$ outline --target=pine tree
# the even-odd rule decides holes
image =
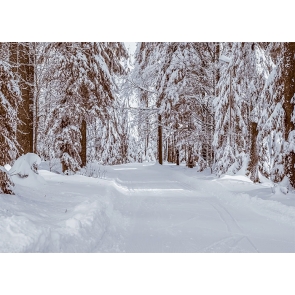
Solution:
[[[81,149],[81,140],[80,125],[82,120],[85,115],[85,110],[83,106],[83,99],[80,95],[82,86],[84,86],[85,72],[87,68],[85,55],[80,45],[76,43],[60,43],[51,45],[56,47],[57,54],[60,56],[61,63],[57,66],[57,70],[56,74],[60,76],[60,83],[62,90],[60,104],[56,105],[56,106],[52,113],[54,124],[49,131],[55,135],[54,147],[56,151],[60,151],[60,157],[64,172],[68,173],[75,172],[80,168],[82,163],[80,155]]]
[[[158,111],[158,117],[156,122],[158,133],[158,159],[162,156],[163,160],[178,162],[178,153],[183,157],[183,147],[189,151],[186,155],[185,160],[193,159],[197,148],[199,155],[204,151],[208,161],[212,165],[213,152],[210,148],[212,141],[211,137],[212,133],[213,116],[212,101],[214,93],[214,83],[215,45],[210,43],[141,43],[136,53],[135,76],[133,81],[137,89],[137,95],[139,98],[139,115],[144,116],[148,112],[141,111],[156,108]],[[200,133],[204,132],[203,143],[200,143]],[[139,128],[143,129],[143,124]]]
[[[273,65],[269,53],[262,47],[266,44],[256,43],[245,43],[244,46],[246,50],[244,58],[244,74],[246,71],[245,92],[247,100],[248,116],[248,144],[246,144],[250,147],[249,156],[248,171],[250,175],[250,179],[254,182],[259,182],[259,147],[260,143],[258,140],[259,128],[258,121],[261,114],[261,110],[264,107],[260,104],[261,100],[261,94],[268,78]]]
[[[117,114],[117,110],[121,108],[119,101],[119,85],[121,77],[126,73],[124,65],[128,56],[126,49],[123,43],[117,42],[111,42],[107,43],[91,43],[91,54],[89,54],[90,68],[88,72],[88,77],[94,86],[92,100],[88,101],[88,108],[87,106],[88,117],[95,115],[99,123],[103,130],[102,133],[98,131],[96,141],[98,144],[96,147],[97,154],[96,158],[104,163],[113,164],[122,162],[122,158],[119,151],[122,150],[122,129],[119,124],[120,120]]]
[[[99,124],[104,130],[99,143],[104,149],[103,153],[99,152],[96,158],[103,158],[103,161],[109,161],[112,156],[116,153],[113,149],[118,136],[118,128],[115,116],[114,108],[117,95],[117,91],[116,76],[124,74],[124,69],[121,62],[127,55],[125,48],[121,43],[61,43],[57,44],[51,44],[52,50],[56,51],[57,56],[60,61],[55,69],[55,75],[59,77],[59,100],[51,113],[51,117],[55,120],[54,125],[49,124],[47,128],[55,143],[54,148],[56,155],[60,157],[63,165],[63,170],[73,172],[77,171],[81,166],[86,164],[87,154],[87,143],[91,139],[87,139],[86,136],[89,124]],[[101,122],[95,122],[94,117]],[[96,137],[101,136],[96,133]]]
[[[258,144],[257,140],[258,134],[257,124],[259,115],[259,111],[257,105],[260,100],[260,95],[269,74],[268,70],[271,65],[270,60],[266,58],[265,53],[259,44],[249,43],[238,43],[224,44],[223,53],[230,58],[229,64],[222,64],[220,71],[221,76],[219,82],[219,96],[215,100],[216,111],[215,116],[216,123],[214,144],[216,147],[216,171],[219,175],[230,170],[234,173],[240,169],[246,157],[250,160],[248,167],[250,178],[254,181],[258,181]]]
[[[18,111],[18,106],[21,101],[21,97],[17,79],[14,74],[11,67],[8,62],[3,59],[3,48],[4,47],[0,46],[0,130],[1,128],[0,137],[0,167],[10,163],[14,160],[19,148],[16,137],[17,125],[18,119],[17,115]],[[0,193],[12,194],[12,184],[6,174],[3,167],[1,167],[0,174]]]
[[[157,92],[155,86],[158,73],[160,66],[159,60],[160,60],[159,48],[162,43],[150,42],[137,43],[137,49],[135,53],[135,62],[134,67],[128,79],[129,86],[125,85],[134,92],[126,94],[131,97],[135,96],[135,101],[130,102],[137,107],[130,110],[133,119],[131,125],[135,133],[133,138],[137,143],[134,152],[134,158],[138,161],[149,160],[154,161],[157,157],[157,152],[154,147],[157,145],[157,139],[154,130],[158,129],[157,118],[157,111],[156,106]]]
[[[285,117],[283,106],[284,85],[282,67],[283,69],[283,44],[279,43],[270,43],[268,50],[275,65],[265,83],[258,106],[259,112],[258,128],[259,158],[259,169],[262,174],[275,182],[280,182],[285,175],[284,145],[285,131],[284,123]]]

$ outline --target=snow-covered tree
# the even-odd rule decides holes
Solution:
[[[265,83],[258,105],[259,112],[258,129],[259,157],[259,169],[262,174],[276,182],[281,181],[285,175],[284,166],[284,139],[285,129],[284,125],[285,115],[283,108],[283,91],[284,89],[282,72],[283,58],[283,44],[275,43],[274,44],[270,44],[268,49],[270,53],[273,51],[277,51],[277,56],[273,59],[275,64],[274,67]]]
[[[51,48],[54,50],[59,61],[56,66],[54,74],[59,77],[58,81],[59,91],[58,89],[59,100],[55,105],[50,115],[51,119],[47,127],[48,132],[54,140],[54,147],[55,155],[61,158],[64,171],[68,170],[73,172],[78,170],[81,165],[85,165],[86,157],[87,153],[86,148],[86,135],[89,124],[94,124],[103,130],[97,132],[96,136],[97,150],[99,154],[96,158],[108,162],[118,134],[118,128],[115,116],[114,108],[117,95],[116,76],[124,74],[123,60],[127,55],[124,45],[120,43],[85,43],[65,43],[51,44]],[[95,118],[101,122],[96,122],[93,118]]]
[[[138,115],[141,119],[139,127],[142,138],[141,142],[148,142],[150,131],[157,129],[158,160],[161,164],[163,160],[177,162],[177,153],[187,161],[189,157],[193,158],[196,153],[201,157],[201,153],[205,151],[208,160],[212,161],[213,156],[211,147],[212,139],[213,112],[212,105],[214,90],[214,78],[215,74],[214,67],[216,56],[214,43],[192,43],[188,42],[178,43],[174,42],[166,43],[149,43],[138,44],[136,55],[136,61],[131,84],[135,87],[138,100]],[[143,147],[145,154],[147,149],[146,143]],[[202,132],[204,136],[200,137]]]
[[[9,63],[3,59],[3,55],[1,51],[4,50],[0,45],[0,130],[1,128],[0,137],[0,193],[12,193],[11,187],[11,183],[3,167],[6,164],[10,164],[14,160],[19,148],[16,137],[17,125],[19,121],[17,116],[18,110],[18,106],[21,101],[21,96],[20,91],[18,85],[18,81],[13,72]]]
[[[258,157],[257,134],[258,136],[257,124],[259,113],[257,105],[260,100],[260,96],[266,80],[269,74],[269,70],[271,66],[271,61],[266,55],[266,53],[259,44],[251,43],[243,43],[237,42],[223,44],[222,54],[228,58],[228,63],[223,63],[220,68],[219,93],[214,102],[215,110],[215,122],[214,145],[216,148],[216,159],[215,170],[219,175],[230,170],[234,173],[239,170],[246,159],[250,160],[248,168],[252,180],[258,181]]]
[[[59,158],[63,165],[63,170],[73,173],[91,161],[98,161],[104,164],[118,164],[133,161],[186,162],[190,168],[197,162],[200,170],[208,166],[219,175],[230,172],[235,173],[244,166],[246,175],[255,182],[259,181],[260,173],[278,183],[287,175],[295,187],[293,168],[295,163],[294,148],[294,51],[292,42],[284,43],[236,42],[232,43],[202,42],[138,42],[134,65],[127,65],[128,54],[122,42],[14,43],[2,44],[0,53],[2,80],[13,81],[14,88],[7,82],[1,96],[10,97],[11,108],[2,103],[3,114],[14,109],[17,113],[11,137],[4,135],[16,145],[7,149],[12,156],[16,154],[18,141],[20,153],[32,150],[45,159]],[[18,107],[12,103],[13,99],[23,98],[22,106]],[[226,56],[226,63],[220,64],[219,59],[220,55]],[[16,95],[17,83],[20,91]],[[15,159],[11,156],[7,161]]]
[[[155,86],[157,74],[160,67],[158,50],[162,43],[150,42],[137,43],[137,48],[135,54],[135,61],[134,66],[127,80],[125,88],[132,90],[125,94],[127,94],[129,98],[129,106],[131,120],[130,125],[135,136],[132,138],[133,144],[131,145],[134,149],[130,151],[136,161],[142,162],[144,160],[155,160],[157,157],[156,145],[157,147],[157,139],[155,135],[155,131],[157,127],[157,110],[155,105],[157,96]]]

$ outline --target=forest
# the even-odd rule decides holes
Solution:
[[[220,176],[226,173],[234,174],[246,166],[245,175],[257,184],[264,177],[278,184],[287,179],[291,188],[295,186],[295,115],[294,111],[295,95],[295,42],[138,42],[134,55],[129,53],[123,42],[61,42],[57,43],[31,42],[1,42],[0,50],[0,193],[13,194],[12,183],[3,165],[12,165],[19,156],[33,152],[53,167],[56,162],[61,163],[63,175],[72,175],[93,163],[104,165],[115,165],[128,163],[157,161],[161,165],[166,162],[178,165],[184,163],[191,168],[196,167],[199,172],[209,167],[211,173]]]

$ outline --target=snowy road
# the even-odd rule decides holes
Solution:
[[[18,196],[1,195],[0,252],[153,252],[191,252],[295,252],[295,212],[294,201],[283,199],[289,202],[288,206],[277,201],[281,196],[272,197],[270,188],[255,184],[236,178],[217,179],[209,174],[199,173],[192,169],[170,165],[165,166],[146,164],[129,164],[109,167],[106,179],[99,179],[80,176],[63,176],[43,170],[39,172],[47,180],[47,185],[32,189],[19,188]],[[290,199],[295,196],[289,193]]]
[[[281,213],[276,212],[277,208],[285,206],[275,202],[270,203],[275,210],[261,208],[260,200],[254,201],[247,195],[237,196],[224,187],[221,181],[217,181],[210,176],[203,179],[188,176],[181,173],[183,169],[175,166],[140,166],[131,168],[129,164],[126,169],[117,171],[116,183],[119,191],[125,195],[117,209],[129,217],[131,225],[124,240],[124,244],[120,246],[120,250],[128,252],[295,252],[295,236],[294,219],[289,219]],[[230,180],[226,184],[230,186]],[[246,184],[241,183],[240,187]]]

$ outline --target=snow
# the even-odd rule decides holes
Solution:
[[[7,171],[10,171],[11,167],[9,164],[5,164],[4,167]]]
[[[38,185],[42,185],[46,184],[46,182],[43,178],[43,177],[38,174],[37,169],[39,165],[41,162],[41,160],[39,156],[33,153],[27,153],[27,154],[20,156],[15,162],[9,171],[9,174],[14,184],[17,184],[28,187],[34,187]]]
[[[222,180],[228,180],[241,181],[248,182],[252,183],[252,181],[247,177],[243,175],[223,175],[223,176],[219,178]]]
[[[16,195],[0,195],[1,206],[0,211],[0,252],[94,252],[161,253],[250,252],[295,252],[295,200],[293,191],[285,194],[265,184],[253,184],[247,177],[240,175],[226,175],[220,178],[213,176],[208,169],[198,173],[196,168],[190,169],[184,166],[133,163],[131,164],[108,166],[105,179],[74,175],[67,176],[40,169],[39,174],[47,184],[42,185],[24,185],[17,183],[15,187]],[[43,162],[40,167],[47,167]]]
[[[224,55],[221,55],[219,58],[219,60],[223,62],[230,63],[231,59],[228,57]]]

